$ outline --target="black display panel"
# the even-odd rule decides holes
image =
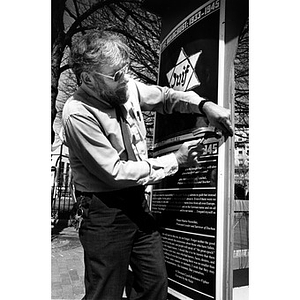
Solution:
[[[184,141],[204,137],[205,151],[197,167],[193,167],[181,169],[175,176],[169,177],[153,187],[151,209],[160,227],[162,238],[169,281],[169,299],[215,299],[216,295],[217,202],[219,146],[225,141],[223,137],[204,134],[205,130],[213,132],[214,128],[207,128],[208,124],[206,119],[202,115],[182,114],[175,113],[171,115],[156,114],[154,144],[154,157],[176,150]],[[178,20],[177,24],[165,37],[161,44],[159,80],[159,85],[166,86],[183,91],[191,90],[217,103],[218,97],[219,43],[220,1],[207,1],[195,10],[194,9],[183,19]],[[194,131],[199,127],[204,129],[200,132]]]

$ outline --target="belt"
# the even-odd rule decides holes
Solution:
[[[94,194],[96,197],[101,198],[101,196],[107,197],[113,196],[124,197],[128,196],[131,197],[136,193],[144,196],[145,188],[144,186],[134,186],[136,187],[131,187],[119,190],[112,191],[108,192],[85,192],[77,190],[75,190],[75,194],[76,198],[80,196],[85,196],[91,198],[92,198]]]
[[[77,190],[75,190],[75,194],[76,198],[80,196],[85,196],[91,198],[92,198],[94,193],[92,192],[84,192]]]

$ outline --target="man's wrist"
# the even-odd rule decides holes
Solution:
[[[198,106],[199,110],[202,115],[206,116],[206,114],[203,109],[203,108],[205,104],[205,103],[209,102],[213,102],[212,101],[205,98],[203,98],[203,101],[202,99]]]

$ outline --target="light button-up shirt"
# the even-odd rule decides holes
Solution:
[[[148,158],[146,139],[146,131],[141,110],[151,110],[163,113],[171,113],[175,111],[187,113],[200,113],[198,106],[201,99],[195,92],[183,92],[175,91],[166,87],[151,86],[129,79],[128,84],[128,100],[125,106],[127,113],[126,119],[130,128],[132,145],[137,161],[125,160],[121,159],[122,153],[126,151],[119,122],[118,123],[115,109],[102,99],[97,98],[89,92],[89,89],[84,86],[80,87],[77,91],[66,103],[63,110],[63,134],[65,143],[69,148],[69,156],[75,189],[85,192],[103,192],[117,190],[128,187],[141,185],[154,184],[166,177],[175,174],[178,170],[178,163],[174,153],[155,158]]]

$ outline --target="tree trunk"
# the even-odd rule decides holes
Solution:
[[[56,114],[57,113],[56,108],[56,100],[58,93],[58,85],[60,74],[60,66],[62,59],[64,51],[65,45],[65,38],[63,18],[65,7],[66,0],[52,0],[51,3],[52,7],[51,8],[52,15],[51,34],[52,49],[51,56],[51,144],[53,143],[55,138],[55,134],[53,129],[53,125]]]
[[[55,119],[57,111],[56,108],[56,100],[58,93],[58,88],[60,73],[60,65],[62,60],[63,54],[64,43],[60,40],[58,40],[55,44],[52,49],[51,70],[51,145],[54,141],[55,135],[53,128],[54,119]]]

